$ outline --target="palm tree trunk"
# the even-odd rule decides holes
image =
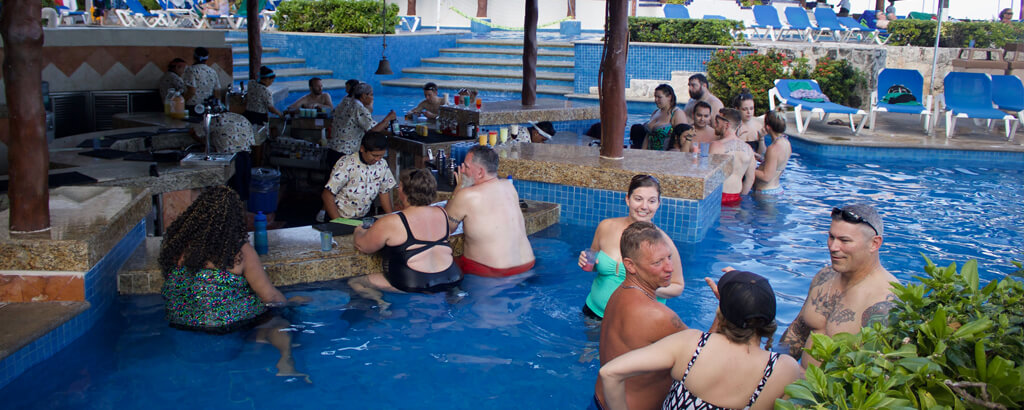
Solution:
[[[523,73],[522,96],[521,101],[523,106],[533,106],[536,102],[536,70],[538,49],[536,35],[538,20],[538,0],[525,0],[524,38],[523,61]]]
[[[604,48],[598,80],[602,139],[600,155],[605,158],[622,158],[623,137],[626,119],[625,82],[625,69],[628,47],[628,0],[607,0]]]
[[[477,9],[477,13],[476,17],[479,18],[486,18],[487,16],[487,8],[488,4],[487,0],[477,0],[478,5]]]
[[[416,14],[416,0],[408,0],[407,3],[407,10],[406,15],[411,16],[415,16]]]

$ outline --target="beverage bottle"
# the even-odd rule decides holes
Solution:
[[[164,114],[167,116],[171,116],[171,112],[172,98],[174,94],[174,89],[169,89],[163,102],[164,106]]]
[[[258,255],[264,255],[268,253],[267,219],[265,215],[259,210],[254,219],[254,247]]]
[[[181,119],[185,118],[185,100],[179,92],[175,91],[172,98],[171,107],[171,117],[174,118]]]

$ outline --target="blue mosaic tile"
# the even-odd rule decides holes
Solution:
[[[559,185],[541,182],[521,180],[512,180],[521,198],[540,201],[558,203],[561,207],[560,220],[565,223],[591,227],[595,227],[603,219],[626,215],[625,192]],[[691,243],[699,242],[719,218],[721,193],[720,188],[709,197],[701,201],[663,197],[657,214],[653,221],[657,225],[676,241]]]
[[[997,166],[1003,168],[1024,169],[1024,152],[1007,152],[964,150],[921,148],[877,147],[848,146],[819,144],[794,136],[790,138],[793,147],[793,151],[817,159],[860,161],[894,161],[925,166],[943,165],[941,163],[948,161],[960,166],[992,167]]]
[[[145,220],[141,221],[124,236],[113,249],[85,274],[84,284],[87,301],[91,304],[90,308],[0,361],[0,388],[1,388],[32,366],[52,356],[79,337],[94,324],[97,319],[111,306],[116,297],[116,280],[117,272],[134,251],[146,238]]]
[[[705,64],[717,50],[726,48],[671,46],[662,46],[651,44],[629,44],[626,66],[626,85],[633,79],[649,79],[670,81],[672,71],[685,71],[700,72],[705,71]],[[574,89],[576,93],[587,94],[591,86],[597,86],[598,73],[604,45],[592,43],[576,43],[574,48],[575,52],[575,82]],[[751,49],[739,49],[741,56],[756,52]]]

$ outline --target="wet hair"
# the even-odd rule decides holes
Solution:
[[[308,86],[311,87],[312,87],[314,82],[319,81],[323,82],[322,81],[322,79],[318,77],[314,77],[308,80]]]
[[[623,231],[620,241],[620,251],[622,258],[636,259],[643,244],[650,245],[665,241],[661,232],[653,223],[644,221],[639,221],[631,224]]]
[[[475,145],[467,151],[467,156],[473,153],[473,162],[484,167],[486,174],[493,175],[497,173],[499,162],[498,154],[491,148],[487,146]]]
[[[673,127],[671,134],[669,138],[669,141],[666,145],[666,150],[669,150],[678,146],[682,149],[684,144],[683,142],[685,139],[682,135],[693,129],[691,125],[683,123],[685,124],[679,124]]]
[[[354,96],[354,90],[356,86],[360,83],[360,81],[356,79],[350,79],[346,81],[345,86],[346,91],[349,96]]]
[[[429,170],[422,168],[415,168],[402,171],[399,180],[402,191],[406,197],[408,205],[415,206],[427,206],[434,202],[436,198],[437,188],[437,183],[433,175]]]
[[[376,151],[381,151],[387,149],[387,135],[381,132],[371,131],[367,131],[364,135],[361,141],[361,145],[367,152]]]
[[[660,182],[654,176],[643,174],[639,174],[632,177],[627,192],[627,196],[631,195],[637,189],[641,187],[652,187],[656,188],[659,198],[661,194]]]
[[[176,65],[178,64],[182,64],[186,63],[184,59],[178,58],[173,58],[168,65],[168,70],[173,70]]]
[[[694,111],[694,115],[698,109],[705,108],[709,111],[709,115],[711,114],[712,108],[710,104],[704,101],[699,101],[695,103],[693,113]]]
[[[723,108],[719,111],[718,115],[724,118],[729,121],[733,128],[738,128],[742,121],[742,117],[741,113],[737,110],[732,108]]]
[[[438,90],[438,86],[434,83],[432,82],[428,82],[423,86],[423,90],[431,90],[436,91]]]
[[[718,332],[728,338],[730,342],[740,344],[747,343],[752,337],[767,338],[764,349],[771,351],[774,333],[777,331],[777,322],[774,320],[766,323],[765,319],[761,318],[753,318],[748,320],[744,328],[727,320],[720,311],[716,313],[719,326]]]
[[[208,263],[212,263],[217,269],[226,270],[241,262],[241,247],[248,241],[243,205],[235,191],[228,187],[222,185],[206,189],[198,197],[168,228],[162,240],[158,262],[165,276],[178,266],[179,258],[187,270],[193,273],[205,268]]]
[[[688,80],[691,81],[695,79],[705,86],[708,86],[708,81],[707,77],[703,74],[702,73],[698,73],[690,76]]]
[[[785,132],[786,128],[786,121],[783,115],[776,111],[770,111],[765,114],[764,123],[773,131],[780,134]]]
[[[673,88],[668,84],[662,84],[656,87],[655,91],[661,91],[665,95],[669,96],[671,100],[671,104],[674,109],[677,104],[677,98]]]
[[[360,82],[360,83],[353,87],[352,92],[352,96],[357,99],[361,98],[364,95],[369,94],[373,92],[372,88],[369,84]]]
[[[206,61],[209,57],[209,51],[204,47],[195,47],[193,56],[196,63],[202,63]]]
[[[739,94],[734,98],[733,103],[733,107],[740,110],[742,102],[748,100],[753,101],[754,97],[747,88],[742,88]]]

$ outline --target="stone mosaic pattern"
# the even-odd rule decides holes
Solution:
[[[629,84],[632,79],[649,79],[669,81],[673,71],[706,72],[705,64],[717,50],[730,48],[714,46],[638,43],[629,44],[626,66],[626,83]],[[598,74],[603,51],[603,44],[598,41],[575,41],[575,76],[574,89],[576,94],[588,94],[591,87],[598,85]],[[752,48],[736,48],[743,55],[755,52]]]
[[[269,253],[261,257],[264,267],[275,286],[282,286],[332,280],[382,271],[380,254],[368,255],[356,251],[350,235],[334,237],[335,245],[330,252],[320,252],[320,234],[309,226],[268,231]],[[138,248],[118,275],[118,291],[123,294],[153,294],[159,292],[164,280],[157,262],[161,237],[146,238],[145,245]],[[534,233],[559,222],[560,209],[557,205],[530,201],[528,210],[523,213],[528,234]],[[455,255],[461,255],[463,247],[463,239],[461,235],[452,236],[451,244]]]
[[[699,200],[712,196],[724,179],[722,168],[728,157],[721,155],[700,158],[697,154],[642,150],[625,150],[621,160],[600,159],[598,147],[542,144],[520,144],[499,150],[500,157],[499,177],[510,175],[517,180],[527,180],[560,185],[616,191],[624,191],[635,174],[652,174],[660,180],[663,197]]]

